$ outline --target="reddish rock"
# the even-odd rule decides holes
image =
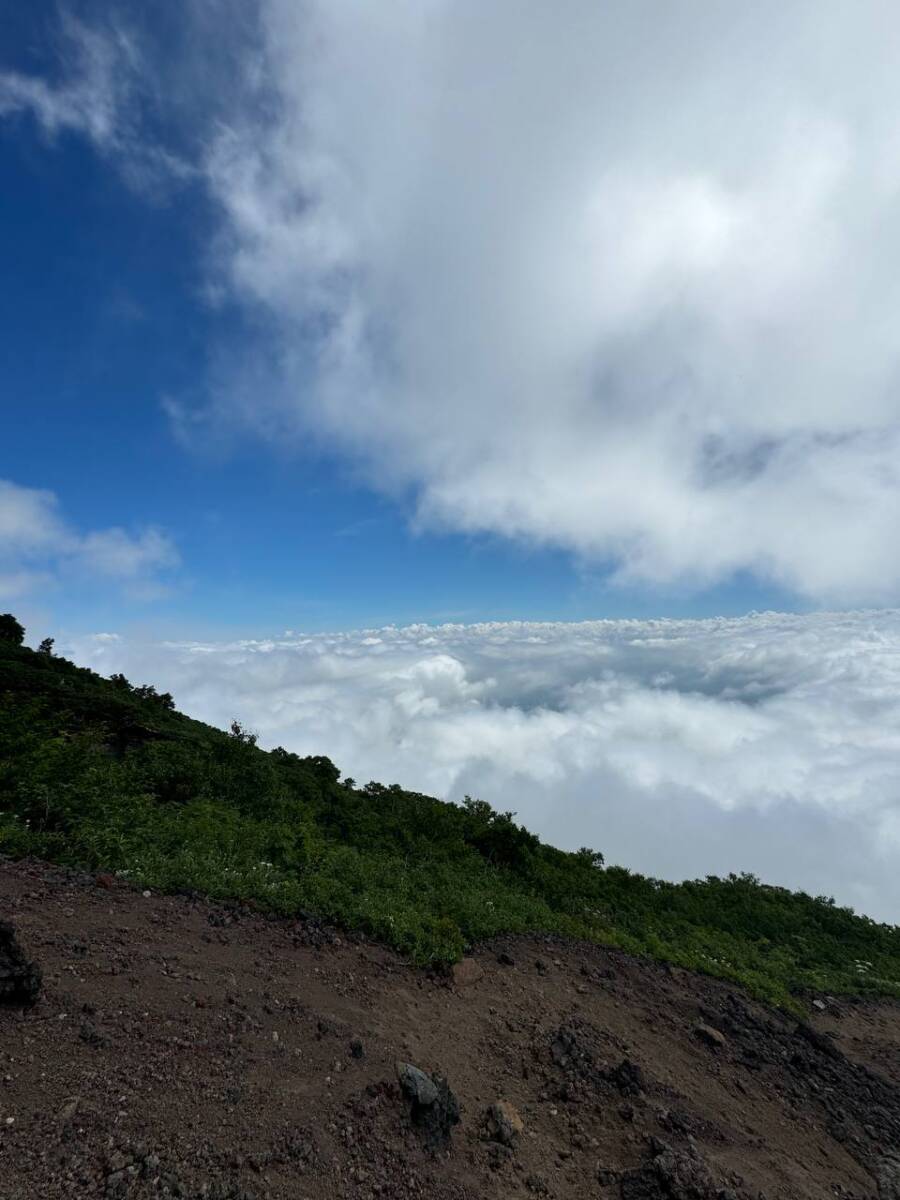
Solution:
[[[500,1099],[489,1107],[486,1120],[488,1136],[504,1145],[513,1147],[524,1128],[524,1123],[517,1109],[508,1100]]]
[[[452,969],[453,984],[458,987],[465,987],[477,982],[484,976],[484,970],[474,959],[466,958],[455,964]]]

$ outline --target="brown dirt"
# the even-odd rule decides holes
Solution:
[[[900,1195],[900,1006],[830,999],[806,1030],[727,985],[600,948],[545,938],[505,939],[475,952],[478,967],[449,978],[417,972],[385,948],[341,936],[315,922],[271,922],[246,911],[186,897],[144,896],[106,877],[99,882],[43,864],[0,864],[0,917],[12,921],[23,949],[43,968],[44,989],[35,1007],[0,1006],[0,1195],[5,1200],[72,1197],[180,1197],[211,1200],[429,1197],[438,1200],[526,1197],[651,1200],[816,1200]],[[415,1124],[396,1072],[397,1059],[446,1079],[459,1104],[460,1123]]]

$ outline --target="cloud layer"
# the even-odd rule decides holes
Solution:
[[[212,142],[204,171],[223,214],[217,263],[226,286],[265,317],[268,387],[248,390],[236,378],[218,408],[281,438],[286,420],[341,447],[386,490],[412,489],[419,522],[566,546],[630,580],[705,586],[746,569],[806,596],[839,604],[890,601],[900,593],[900,559],[892,552],[900,515],[900,394],[896,253],[900,248],[900,147],[894,115],[900,98],[886,4],[763,3],[745,7],[573,0],[564,13],[543,4],[260,0],[261,44],[254,44],[238,109]]]
[[[111,635],[78,639],[67,648],[78,660],[107,674],[121,669],[136,682],[151,681],[174,693],[181,709],[224,727],[235,716],[261,733],[262,741],[304,753],[327,754],[360,783],[374,778],[457,800],[467,792],[510,810],[548,841],[570,848],[590,844],[626,866],[673,878],[751,869],[770,881],[832,895],[882,920],[900,921],[900,612],[802,616],[763,614],[735,620],[421,626],[232,643],[146,645]]]
[[[79,533],[60,513],[57,499],[51,491],[24,487],[0,478],[0,603],[47,590],[64,577],[90,578],[117,585],[134,598],[149,598],[164,589],[160,576],[178,565],[179,557],[175,545],[165,533],[152,527],[131,533],[117,527]]]

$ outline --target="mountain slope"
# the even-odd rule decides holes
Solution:
[[[14,859],[29,855],[77,867],[114,872],[141,886],[245,900],[279,915],[312,912],[386,942],[421,964],[457,961],[471,943],[500,934],[536,931],[598,941],[745,984],[756,996],[797,1009],[809,990],[900,995],[900,928],[873,923],[827,901],[762,885],[748,876],[669,884],[604,865],[601,855],[587,849],[569,854],[548,846],[481,800],[456,805],[374,782],[359,788],[325,757],[302,758],[279,749],[264,753],[237,722],[227,734],[178,714],[170,698],[117,677],[109,681],[49,653],[31,651],[9,636],[0,638],[0,853]]]
[[[388,949],[310,920],[267,920],[246,909],[189,898],[145,894],[114,880],[26,862],[0,865],[0,911],[13,918],[24,950],[43,968],[44,988],[36,1007],[24,1012],[0,1005],[0,1192],[6,1200],[156,1200],[164,1196],[193,1200],[506,1200],[521,1198],[624,1200],[895,1200],[900,1177],[900,1009],[895,1002],[821,998],[809,1026],[757,1003],[730,985],[592,944],[550,936],[495,939],[466,960],[457,977],[414,968]],[[448,1083],[459,1120],[424,1120],[398,1082],[397,1059]]]

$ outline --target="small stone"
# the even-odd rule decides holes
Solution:
[[[490,1106],[487,1113],[487,1128],[489,1136],[494,1140],[506,1146],[512,1147],[524,1129],[524,1123],[517,1109],[508,1100],[500,1099]]]
[[[718,1030],[704,1023],[695,1026],[694,1031],[695,1035],[706,1044],[714,1048],[718,1048],[726,1045],[727,1041],[726,1037]]]
[[[453,983],[457,987],[463,987],[471,985],[479,981],[484,976],[484,970],[474,959],[466,958],[453,965],[452,972]]]
[[[150,890],[144,890],[141,895],[145,898],[150,898],[152,894]]]
[[[821,1012],[826,1010],[827,1006],[825,1002],[819,999],[812,1000],[812,1006],[816,1009]]]

